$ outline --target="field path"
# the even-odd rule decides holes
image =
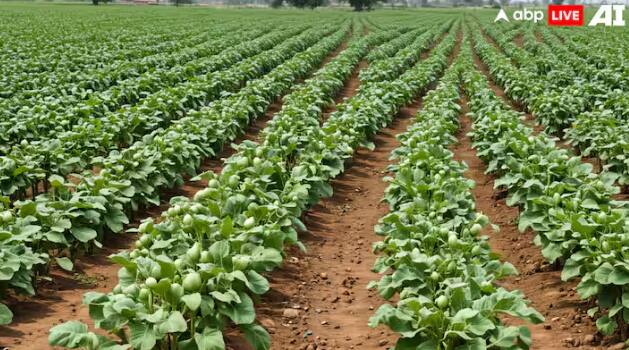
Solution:
[[[380,203],[386,186],[382,179],[386,172],[390,152],[399,145],[394,136],[405,131],[421,104],[417,102],[402,110],[399,117],[387,128],[381,131],[373,140],[376,146],[374,151],[359,149],[344,173],[332,182],[335,195],[322,201],[306,213],[304,221],[309,230],[300,237],[309,251],[305,254],[295,249],[290,249],[286,265],[270,275],[272,290],[263,297],[258,312],[260,322],[272,332],[272,349],[383,349],[394,344],[395,338],[389,330],[384,328],[371,329],[367,325],[367,321],[377,307],[384,302],[377,293],[366,289],[367,282],[380,278],[370,270],[376,257],[371,251],[371,244],[381,239],[373,233],[373,227],[388,210],[386,204]]]

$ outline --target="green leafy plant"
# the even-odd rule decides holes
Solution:
[[[254,323],[255,315],[251,295],[265,292],[268,286],[261,273],[277,267],[282,261],[282,251],[285,244],[297,244],[297,230],[304,227],[299,218],[304,209],[322,196],[331,194],[328,181],[343,170],[343,161],[352,156],[354,148],[366,144],[366,138],[392,118],[399,107],[428,84],[443,67],[445,56],[454,46],[453,36],[437,49],[434,57],[410,70],[403,78],[410,83],[387,82],[388,92],[382,91],[382,84],[370,86],[345,103],[349,106],[362,102],[361,109],[340,109],[322,125],[319,120],[322,108],[342,86],[342,81],[351,75],[353,68],[373,44],[390,38],[392,33],[382,32],[362,38],[356,36],[350,46],[287,97],[283,107],[263,133],[264,143],[244,142],[237,146],[237,152],[227,160],[221,174],[205,173],[200,176],[208,181],[208,187],[197,193],[194,199],[174,198],[158,224],[147,220],[139,229],[142,234],[134,251],[113,256],[113,260],[121,265],[119,285],[110,293],[89,293],[84,298],[98,327],[106,329],[123,343],[138,347],[167,346],[185,348],[223,348],[221,331],[227,322],[238,325],[256,349],[269,349],[268,334]],[[287,65],[283,73],[292,76],[303,69],[307,61],[313,65],[343,39],[339,36],[311,49],[312,56],[303,56]],[[385,114],[364,114],[376,108],[384,108]],[[278,86],[290,86],[291,81],[278,79]],[[403,94],[391,92],[407,90],[410,84],[414,89]],[[124,325],[130,325],[128,335]],[[197,335],[209,334],[207,339]],[[171,317],[177,326],[172,328]]]
[[[470,70],[469,74],[464,74],[464,85],[474,120],[474,129],[471,134],[480,157],[489,163],[488,171],[497,173],[501,178],[496,181],[496,186],[506,188],[509,192],[508,204],[520,206],[521,212],[519,219],[519,228],[523,231],[531,227],[536,233],[535,242],[542,247],[542,253],[547,260],[563,264],[562,278],[566,280],[580,276],[581,280],[577,290],[582,299],[593,299],[598,305],[590,310],[590,316],[596,317],[599,330],[607,336],[617,331],[626,339],[628,313],[624,312],[623,298],[628,280],[625,279],[624,248],[619,242],[625,241],[629,231],[629,220],[626,201],[616,201],[612,197],[621,190],[613,185],[620,176],[612,172],[594,173],[592,165],[582,163],[580,158],[572,155],[569,150],[557,148],[554,141],[544,133],[537,134],[519,121],[519,115],[493,94],[481,74]],[[498,54],[477,36],[475,48],[481,57],[491,63]]]
[[[384,323],[401,336],[394,349],[451,349],[484,348],[528,349],[531,344],[530,333],[526,327],[504,326],[499,314],[508,314],[536,323],[544,321],[542,315],[529,307],[520,293],[507,291],[493,283],[499,279],[517,273],[512,265],[499,262],[480,233],[488,223],[487,217],[476,213],[474,201],[470,191],[474,182],[463,177],[466,166],[453,160],[447,146],[455,141],[454,134],[458,128],[459,106],[459,72],[469,67],[463,62],[470,59],[470,51],[464,38],[461,56],[447,72],[436,89],[426,95],[423,107],[408,131],[399,136],[402,145],[392,152],[399,163],[388,168],[394,175],[385,179],[389,182],[385,197],[391,212],[380,220],[375,232],[385,237],[384,241],[374,244],[374,251],[381,254],[373,269],[385,274],[379,281],[370,283],[387,300],[397,295],[399,300],[394,304],[383,304],[370,320],[371,327]]]

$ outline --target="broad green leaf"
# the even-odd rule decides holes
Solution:
[[[108,212],[104,217],[105,222],[111,231],[115,233],[121,232],[124,228],[124,224],[128,224],[129,221],[126,215],[120,210],[113,210]]]
[[[223,237],[227,238],[231,236],[234,232],[234,226],[231,217],[228,216],[223,219],[220,232]]]
[[[153,329],[152,325],[141,323],[133,322],[129,322],[130,336],[129,342],[135,350],[151,350],[155,347],[157,340],[154,329]]]
[[[612,319],[606,315],[596,320],[596,325],[600,332],[605,335],[611,335],[616,329],[618,325],[614,319]]]
[[[573,218],[572,223],[572,228],[573,230],[582,234],[586,237],[589,237],[595,230],[598,225],[588,223],[581,215],[577,218],[579,219]]]
[[[578,262],[572,259],[568,259],[565,263],[561,274],[561,278],[563,281],[567,281],[574,277],[579,276],[580,274],[580,270],[582,265]]]
[[[216,329],[205,328],[202,334],[197,333],[194,337],[196,343],[199,350],[225,350],[225,345],[222,332]]]
[[[61,346],[71,348],[75,348],[82,344],[86,335],[87,335],[88,331],[87,325],[78,321],[69,321],[53,327],[50,331],[48,341],[50,345],[57,346]]]
[[[268,350],[271,348],[271,344],[270,336],[264,328],[259,325],[253,324],[241,324],[240,327],[244,334],[248,342],[253,346],[255,350]]]
[[[82,226],[78,226],[80,227],[73,227],[71,230],[72,234],[75,238],[81,242],[85,243],[90,241],[96,238],[97,237],[97,233],[95,230],[88,227]]]
[[[479,336],[485,335],[487,331],[495,329],[496,325],[492,321],[485,317],[480,314],[468,321],[467,329],[471,332]]]
[[[253,302],[249,296],[245,293],[239,293],[240,299],[240,303],[226,304],[225,303],[218,305],[221,312],[230,318],[234,323],[239,325],[244,324],[249,324],[254,322],[255,318],[255,311]]]
[[[586,299],[599,293],[600,287],[600,285],[595,281],[591,279],[582,279],[580,283],[577,286],[577,291],[582,299]]]
[[[224,303],[240,302],[240,298],[238,294],[233,290],[230,289],[225,292],[214,291],[210,292],[210,295],[215,299],[220,301]]]
[[[622,294],[622,304],[625,308],[629,309],[629,292],[623,291]]]
[[[195,311],[198,309],[201,304],[202,299],[200,293],[195,293],[191,294],[188,294],[181,297],[181,300],[190,310]]]
[[[41,231],[41,227],[37,225],[27,225],[20,227],[20,235],[22,235],[25,237],[31,237],[37,233]]]
[[[162,333],[179,333],[187,331],[187,325],[186,321],[183,316],[179,311],[175,311],[171,313],[166,321],[159,325],[159,331]]]
[[[253,270],[248,270],[246,274],[247,274],[248,283],[247,285],[253,293],[260,295],[265,293],[270,289],[268,280],[261,275],[257,272]]]
[[[215,242],[210,246],[208,250],[213,262],[221,266],[223,265],[223,260],[228,258],[230,251],[230,247],[229,242],[224,240],[220,240]]]
[[[278,250],[271,248],[259,248],[252,252],[252,264],[256,271],[270,271],[277,266],[279,266],[283,260],[281,254]]]
[[[61,187],[65,184],[65,180],[62,176],[56,175],[51,175],[48,180],[49,181],[51,186],[55,188],[57,188]]]
[[[486,350],[487,348],[486,344],[485,339],[481,338],[474,338],[471,340],[466,342],[466,343],[455,348],[455,350]]]
[[[466,308],[459,310],[454,316],[452,320],[454,322],[464,322],[468,319],[475,317],[479,312],[478,310],[474,310],[469,308]]]
[[[561,257],[562,257],[562,250],[560,245],[552,242],[546,245],[546,246],[542,248],[542,255],[551,262],[553,262],[557,259]]]
[[[11,323],[12,322],[13,314],[9,308],[5,305],[1,303],[0,304],[0,325],[7,325]]]
[[[610,282],[609,280],[610,276],[614,269],[613,266],[609,263],[605,262],[597,268],[594,272],[594,278],[596,282],[603,284],[609,284]]]
[[[629,284],[629,271],[625,270],[624,267],[620,266],[615,266],[613,270],[609,276],[609,282],[616,285],[621,286],[623,286]]]
[[[65,257],[56,257],[55,259],[58,265],[63,269],[67,271],[72,271],[73,269],[73,263],[69,258]]]
[[[537,223],[540,223],[544,221],[544,216],[537,212],[529,211],[525,211],[519,218],[518,226],[519,232],[523,232],[528,228],[532,226]]]

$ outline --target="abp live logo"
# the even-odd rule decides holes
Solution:
[[[584,26],[584,5],[548,5],[548,12],[547,22],[549,26]],[[601,24],[608,26],[625,26],[624,15],[625,5],[601,5],[587,26],[595,26]],[[518,10],[513,13],[513,19],[517,21],[524,21],[522,20],[537,22],[543,20],[544,14],[543,10],[529,10],[526,7],[522,10]],[[509,16],[502,8],[493,22],[505,21],[510,22]]]

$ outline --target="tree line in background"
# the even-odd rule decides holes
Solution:
[[[467,7],[482,6],[488,6],[496,8],[511,6],[536,6],[552,4],[560,5],[563,4],[592,4],[592,0],[429,0],[333,0],[270,0],[269,6],[276,8],[282,7],[285,4],[299,8],[309,8],[313,9],[317,7],[330,5],[331,1],[348,2],[356,11],[371,10],[379,3],[387,3],[388,6],[395,7],[436,7],[451,6],[458,7],[463,6]],[[226,0],[228,3],[234,1],[241,3],[249,1],[259,1],[257,0]]]
[[[326,6],[330,5],[330,0],[224,0],[223,3],[230,5],[268,5],[274,8],[282,7],[285,5],[303,9],[308,8],[313,9],[317,7]],[[339,0],[342,2],[348,2],[357,11],[372,10],[378,2],[386,2],[389,0]],[[173,4],[177,6],[179,5],[190,4],[198,2],[194,0],[144,0],[140,3],[161,4]],[[93,5],[105,4],[109,2],[114,2],[114,0],[91,0]],[[419,0],[423,3],[427,2],[427,0]]]
[[[293,6],[299,8],[308,8],[313,9],[322,6],[326,6],[330,4],[330,0],[271,0],[270,6],[274,8],[278,8],[284,6],[284,2],[285,3],[290,6]],[[357,11],[370,10],[379,2],[386,2],[386,0],[348,0],[349,4]]]
[[[340,2],[346,2],[357,11],[370,11],[380,3],[387,3],[388,6],[395,7],[412,7],[473,6],[484,6],[488,5],[497,8],[512,5],[521,5],[525,2],[521,0],[417,0],[220,0],[220,2],[229,5],[267,5],[275,8],[279,8],[285,6],[290,6],[302,9],[313,9],[319,7],[333,5]],[[587,4],[589,0],[533,0],[529,0],[525,3],[535,6],[553,4],[574,4],[578,3]],[[196,3],[204,0],[139,0],[148,3],[170,3],[176,5]],[[113,0],[91,0],[94,5],[115,1]]]

